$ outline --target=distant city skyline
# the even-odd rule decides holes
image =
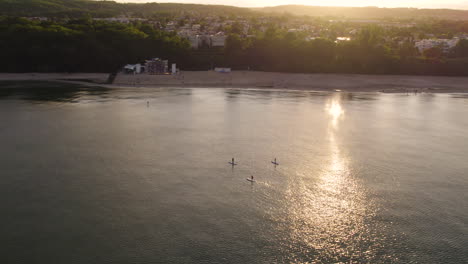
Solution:
[[[206,4],[227,5],[243,7],[259,7],[285,5],[299,5],[322,6],[354,6],[358,7],[367,6],[388,7],[392,8],[397,7],[435,8],[464,9],[468,9],[468,0],[414,0],[410,1],[406,0],[330,0],[326,1],[312,0],[164,0],[160,1],[146,0],[116,0],[119,2],[124,2],[143,3],[147,2],[170,3],[189,3]]]

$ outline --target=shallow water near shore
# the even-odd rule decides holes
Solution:
[[[149,88],[109,89],[74,86],[63,89],[56,87],[40,89],[26,85],[21,88],[0,89],[0,190],[2,194],[1,255],[6,263],[338,263],[464,263],[468,257],[468,132],[468,97],[463,94],[408,94],[352,93],[240,89],[159,89]],[[228,163],[233,156],[239,165],[232,167]],[[255,184],[245,180],[254,174]],[[274,158],[280,163],[277,167],[270,163]]]

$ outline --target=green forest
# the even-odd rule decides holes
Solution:
[[[390,28],[374,24],[358,25],[348,22],[331,22],[326,19],[309,17],[302,20],[322,30],[319,36],[310,39],[304,32],[290,32],[280,24],[299,17],[284,15],[271,19],[266,30],[259,30],[263,25],[259,24],[257,17],[245,9],[225,6],[184,5],[176,4],[119,4],[107,1],[52,0],[0,0],[0,40],[1,72],[116,72],[126,64],[140,63],[148,59],[157,57],[177,64],[181,70],[207,70],[216,67],[230,67],[236,70],[250,70],[307,73],[417,74],[422,75],[468,75],[468,40],[461,39],[456,47],[447,52],[438,47],[431,48],[421,54],[414,46],[415,35],[426,39],[425,33],[437,38],[451,39],[458,34],[468,34],[468,22],[463,20],[424,20],[409,28]],[[238,21],[223,30],[228,36],[224,47],[192,49],[188,40],[179,36],[174,32],[165,31],[155,24],[137,20],[126,24],[93,19],[93,17],[112,16],[131,11],[133,15],[152,16],[171,14],[171,20],[180,23],[190,18],[186,13],[178,17],[175,12],[190,12],[212,14],[247,14],[248,18],[242,17],[251,26],[247,37]],[[358,28],[350,41],[336,41],[337,37],[349,32],[349,28]],[[45,15],[48,11],[48,20],[38,21],[20,17],[25,16]],[[153,21],[162,21],[154,17]]]
[[[229,35],[224,49],[209,49],[191,50],[189,42],[173,33],[156,30],[150,25],[140,23],[124,24],[84,19],[68,20],[67,22],[31,21],[21,18],[2,17],[0,21],[0,54],[2,58],[0,72],[115,72],[125,64],[142,62],[146,59],[157,57],[175,62],[183,70],[207,70],[215,66],[226,66],[234,69],[307,73],[332,73],[412,74],[433,75],[468,75],[468,40],[461,40],[452,52],[445,56],[437,47],[427,51],[421,56],[412,45],[391,46],[384,41],[388,32],[377,26],[367,26],[351,41],[337,43],[329,39],[321,38],[307,41],[298,33],[292,33],[272,26],[265,32],[251,38],[243,38],[234,32]]]
[[[288,14],[300,16],[318,16],[334,18],[371,19],[393,18],[406,19],[418,19],[433,18],[453,20],[468,20],[468,10],[434,9],[396,8],[358,7],[332,7],[291,5],[260,8],[242,8],[230,6],[216,5],[187,4],[167,3],[118,3],[114,1],[65,0],[0,0],[0,15],[13,16],[35,16],[79,18],[85,15],[90,15],[93,17],[110,17],[124,15],[128,15],[149,18],[149,17],[172,16],[184,13],[196,13],[200,15],[219,15],[226,16],[249,15],[253,16],[258,15]]]
[[[20,18],[0,18],[0,52],[2,60],[0,67],[0,72],[112,72],[117,70],[127,63],[136,63],[152,57],[159,57],[168,59],[172,61],[178,61],[189,56],[189,43],[172,33],[154,30],[151,26],[143,24],[135,24],[131,25],[96,21],[89,19],[70,20],[62,23],[52,22],[35,22]]]
[[[229,6],[215,5],[186,4],[166,3],[144,3],[140,4],[132,3],[119,3],[112,1],[69,0],[0,0],[0,15],[9,16],[51,17],[62,18],[80,18],[84,16],[99,17],[103,18],[121,16],[129,16],[146,18],[167,17],[172,17],[186,13],[195,13],[199,15],[207,15],[207,14],[228,16],[245,15],[252,13],[250,9]]]
[[[342,18],[365,19],[410,19],[412,20],[417,19],[434,18],[452,20],[468,20],[468,10],[438,9],[429,9],[407,8],[390,8],[368,7],[341,7],[313,6],[291,5],[285,5],[283,6],[279,6],[259,8],[256,8],[252,10],[268,13],[276,13],[281,14],[286,13],[299,16],[315,16]]]
[[[386,41],[390,32],[378,26],[366,26],[351,41],[337,42],[324,38],[319,38],[307,41],[299,34],[288,32],[275,28],[270,28],[262,35],[252,39],[246,39],[232,33],[228,38],[223,56],[226,66],[230,66],[236,69],[246,68],[264,71],[293,72],[306,73],[316,72],[325,73],[401,74],[434,75],[468,75],[468,40],[461,40],[456,47],[447,54],[443,53],[441,49],[437,47],[427,50],[422,55],[409,41],[398,45]],[[405,34],[405,32],[394,32],[394,34]]]

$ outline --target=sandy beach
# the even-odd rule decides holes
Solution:
[[[244,71],[236,71],[228,73],[219,73],[212,71],[182,71],[176,75],[118,74],[112,85],[106,84],[109,74],[103,73],[0,73],[0,81],[12,80],[21,81],[67,81],[93,83],[115,88],[122,87],[208,87],[231,88],[257,88],[332,91],[339,90],[343,91],[384,92],[433,92],[468,92],[468,77],[420,76],[392,75],[368,75],[346,74],[302,74]]]

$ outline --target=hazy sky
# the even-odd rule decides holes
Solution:
[[[310,5],[331,6],[368,6],[391,7],[411,7],[434,8],[468,9],[468,0],[392,0],[326,0],[328,1],[320,0],[167,0],[158,1],[148,0],[116,0],[120,2],[159,2],[188,3],[215,4],[229,5],[249,7],[272,6],[290,4]]]

